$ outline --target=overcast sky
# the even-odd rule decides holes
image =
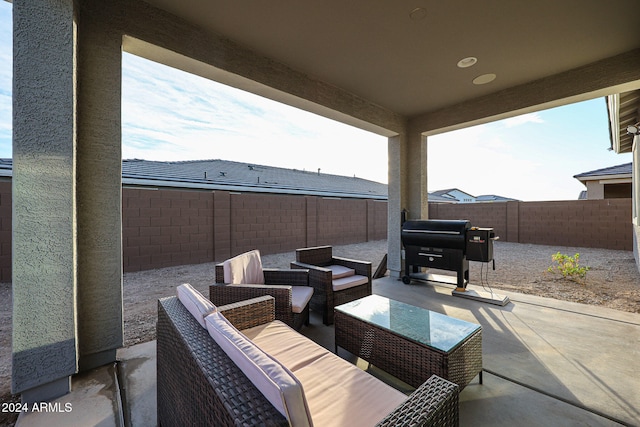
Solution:
[[[178,160],[221,159],[337,174],[387,182],[387,139],[346,125],[125,53],[123,57],[123,157],[171,161]],[[428,191],[457,188],[473,195],[494,194],[527,201],[576,199],[584,186],[572,177],[579,173],[632,161],[630,154],[618,155],[607,150],[609,143],[607,113],[604,98],[598,99],[430,137],[428,147]],[[11,4],[0,0],[0,157],[11,157]]]

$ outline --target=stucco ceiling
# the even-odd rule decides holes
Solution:
[[[180,17],[199,27],[232,40],[258,53],[407,117],[413,117],[546,77],[640,48],[639,0],[543,0],[529,1],[495,0],[481,1],[459,0],[436,1],[426,0],[349,0],[302,1],[292,0],[264,1],[179,0],[145,0],[150,4]],[[489,73],[496,74],[495,81],[482,85],[473,85],[474,78]],[[477,64],[468,68],[457,68],[458,61],[471,56],[478,58]],[[411,14],[416,8],[424,8],[415,12],[420,19],[412,19]]]

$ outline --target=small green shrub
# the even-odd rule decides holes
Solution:
[[[591,268],[587,266],[579,266],[579,253],[577,253],[573,256],[565,255],[560,252],[558,252],[552,256],[552,260],[556,263],[547,269],[548,272],[553,273],[560,272],[564,278],[568,278],[567,279],[582,283],[586,280],[586,274]]]

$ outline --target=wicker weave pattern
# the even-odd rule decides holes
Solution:
[[[356,355],[385,371],[411,385],[417,387],[434,374],[446,379],[458,385],[462,389],[477,375],[482,371],[482,340],[481,329],[469,337],[460,345],[450,352],[444,352],[415,342],[391,332],[348,315],[340,311],[335,312],[335,344]]]
[[[410,398],[378,424],[379,427],[386,426],[390,427],[403,426],[437,426],[442,427],[459,425],[459,407],[458,386],[446,380],[434,375],[412,393]]]
[[[186,426],[285,426],[289,423],[264,397],[175,297],[160,299],[158,305],[157,344],[157,398],[158,424],[164,427]],[[437,377],[433,377],[419,388],[378,426],[458,426],[458,394],[456,385]],[[262,297],[247,301],[219,307],[219,311],[240,329],[255,326],[274,319],[274,299],[270,297]]]
[[[267,295],[273,296],[275,300],[276,319],[282,321],[296,330],[300,330],[302,326],[309,323],[309,309],[308,305],[301,313],[292,313],[292,297],[291,286],[308,286],[308,272],[304,270],[263,269],[266,285],[247,285],[239,286],[224,284],[224,273],[222,264],[217,264],[215,268],[216,276],[216,284],[209,286],[209,298],[215,306],[229,304],[256,297]]]
[[[266,399],[253,385],[249,380],[182,305],[176,297],[160,299],[158,306],[157,345],[157,396],[158,424],[165,427],[178,426],[225,426],[254,425],[287,426],[288,422]],[[274,304],[266,296],[258,304]],[[241,308],[236,307],[231,310],[237,311]],[[258,312],[266,310],[262,307]]]
[[[314,287],[314,292],[310,304],[312,309],[322,313],[323,323],[328,325],[334,323],[334,307],[372,294],[372,266],[370,262],[354,260],[340,257],[332,257],[332,246],[322,246],[318,247],[296,249],[296,261],[291,263],[291,269],[307,269],[309,273],[309,285]],[[355,270],[356,274],[368,277],[368,283],[336,292],[333,291],[331,270],[324,268],[330,265],[342,265]]]

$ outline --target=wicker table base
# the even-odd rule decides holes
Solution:
[[[461,391],[477,374],[482,384],[482,332],[480,326],[435,313],[438,316],[450,319],[455,328],[457,322],[472,325],[470,334],[462,333],[462,339],[454,344],[446,351],[440,350],[418,338],[410,338],[403,327],[397,327],[387,320],[378,323],[376,314],[365,320],[351,309],[354,304],[360,304],[360,309],[369,305],[387,301],[394,307],[397,317],[405,317],[408,310],[417,315],[417,319],[427,319],[435,314],[424,309],[374,295],[335,308],[335,345],[346,350],[414,387],[418,387],[434,374],[457,384]],[[431,325],[422,325],[413,318],[411,328],[425,328]]]

